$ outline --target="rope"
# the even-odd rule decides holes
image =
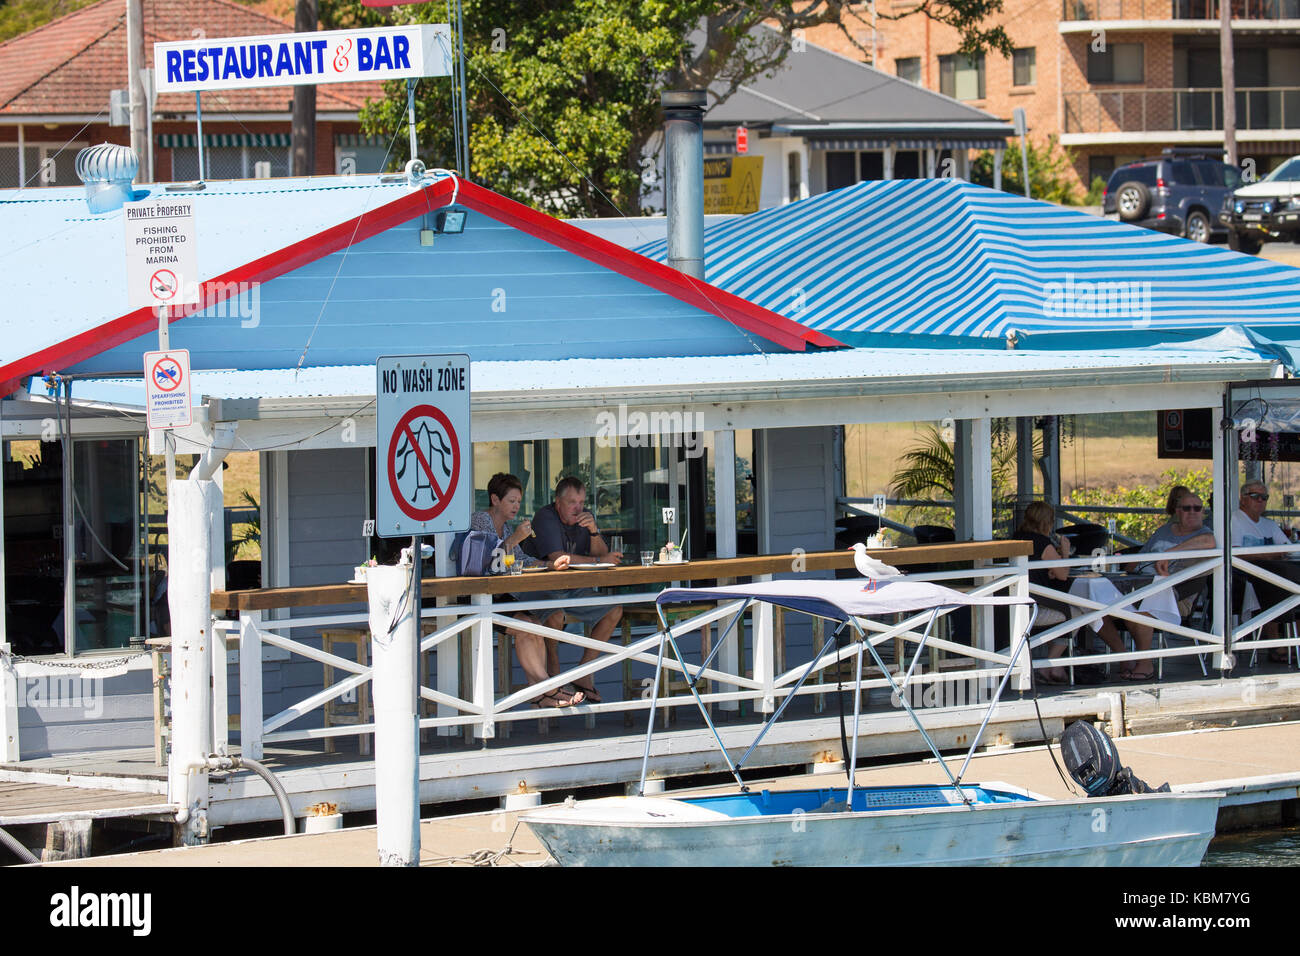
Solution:
[[[523,867],[522,863],[508,858],[513,855],[542,856],[541,851],[516,850],[513,846],[513,840],[521,824],[517,820],[515,826],[504,846],[497,850],[487,849],[478,849],[462,855],[434,857],[420,860],[422,864],[462,864],[483,867],[493,867],[505,864]]]

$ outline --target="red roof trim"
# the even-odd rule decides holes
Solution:
[[[781,346],[801,352],[807,344],[836,347],[842,343],[728,293],[469,182],[445,179],[208,280],[201,285],[201,303],[179,309],[168,320],[173,323],[227,299],[239,283],[266,282],[451,202],[454,190],[457,202],[717,316]],[[146,306],[34,354],[0,367],[0,395],[9,395],[30,375],[63,369],[153,330],[158,325],[155,310]]]

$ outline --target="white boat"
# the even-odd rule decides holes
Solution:
[[[741,767],[834,642],[829,640],[739,761],[721,750],[741,790],[736,794],[679,798],[636,796],[565,802],[521,816],[560,865],[735,866],[1047,865],[1196,866],[1214,834],[1220,794],[1152,792],[1055,800],[1005,783],[961,783],[993,709],[991,705],[956,776],[938,759],[951,784],[881,787],[855,786],[861,694],[856,694],[846,786],[750,792],[740,776]],[[715,588],[665,590],[657,599],[659,605],[712,599],[742,602],[709,658],[691,672],[674,638],[683,625],[662,629],[655,687],[669,646],[687,675],[704,719],[722,744],[694,685],[752,601],[761,601],[831,620],[853,629],[859,683],[864,652],[873,657],[935,756],[939,753],[910,705],[905,690],[937,615],[964,605],[1033,604],[1029,598],[979,596],[902,578],[877,581],[783,581]],[[861,617],[930,611],[930,617],[900,688],[862,631]],[[1089,764],[1074,777],[1091,792],[1106,793],[1116,780],[1117,762],[1107,768]],[[1026,625],[992,701],[994,706],[1029,642]],[[652,701],[639,793],[644,794],[656,708]]]

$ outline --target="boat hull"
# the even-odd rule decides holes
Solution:
[[[923,866],[932,865],[1063,866],[1198,866],[1214,833],[1219,794],[1146,794],[1085,800],[1049,800],[858,812],[806,812],[736,817],[703,815],[681,801],[640,798],[622,814],[604,800],[605,811],[580,804],[534,812],[523,818],[559,864],[567,866]]]

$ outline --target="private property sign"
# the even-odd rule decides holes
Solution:
[[[176,306],[199,303],[199,288],[195,233],[194,207],[190,198],[169,198],[123,204],[124,216],[129,307],[133,311],[141,307]]]
[[[451,35],[447,24],[421,24],[406,26],[275,35],[163,42],[154,44],[155,92],[161,93],[398,79],[451,75]]]
[[[377,430],[376,477],[376,535],[393,537],[464,531],[469,529],[473,498],[473,484],[470,427],[469,356],[464,354],[386,356],[377,359],[376,402]]]

